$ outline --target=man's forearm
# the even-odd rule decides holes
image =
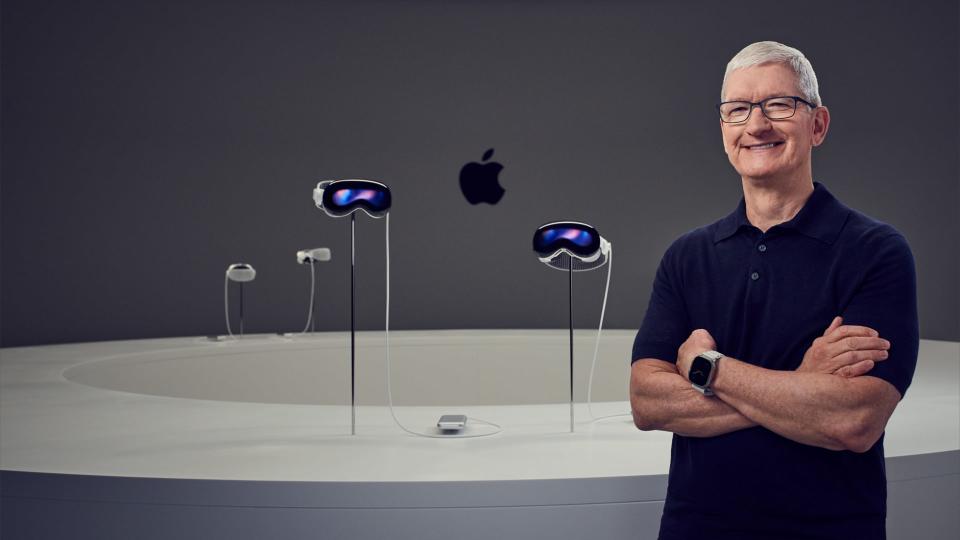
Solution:
[[[672,363],[659,361],[655,364],[648,360],[640,360],[648,365],[634,366],[631,379],[631,403],[635,425],[642,430],[662,430],[692,437],[711,437],[755,426],[754,422],[723,401],[706,397],[692,388],[690,384],[678,373]]]
[[[717,376],[712,387],[717,397],[754,422],[789,439],[805,444],[836,450],[853,449],[865,451],[882,431],[887,418],[872,418],[878,407],[873,407],[865,393],[864,378],[850,379],[827,374],[769,370],[728,357],[721,360]],[[897,399],[894,395],[884,394],[883,399]],[[874,433],[874,427],[878,425],[881,431]]]

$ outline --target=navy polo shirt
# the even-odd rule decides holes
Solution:
[[[793,220],[774,226],[765,233],[748,223],[744,202],[726,218],[683,235],[668,248],[657,270],[646,315],[634,343],[632,359],[651,358],[675,362],[678,348],[694,329],[704,328],[714,337],[719,352],[768,369],[795,370],[815,338],[821,336],[836,315],[844,317],[844,324],[870,326],[891,343],[888,359],[878,363],[867,375],[889,381],[903,396],[914,374],[919,341],[914,262],[907,242],[896,229],[844,206],[818,182],[811,196]],[[798,443],[759,426],[714,437],[700,438],[674,435],[668,490],[661,526],[661,539],[704,537],[713,539],[786,538],[883,538],[886,509],[886,486],[882,438],[867,452],[834,451]]]

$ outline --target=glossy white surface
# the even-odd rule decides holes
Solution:
[[[468,481],[641,476],[666,474],[669,463],[670,433],[637,431],[627,417],[589,423],[585,404],[577,405],[578,433],[568,434],[568,410],[565,398],[566,357],[552,350],[565,351],[565,331],[393,332],[397,360],[394,392],[404,395],[396,412],[408,427],[429,432],[441,413],[461,413],[501,424],[504,432],[487,438],[439,440],[414,437],[397,429],[383,405],[362,405],[358,411],[358,434],[350,437],[348,406],[232,401],[154,395],[96,387],[89,384],[138,386],[143,373],[169,377],[160,387],[176,390],[178,369],[167,369],[217,352],[216,369],[182,370],[180,379],[198,393],[206,386],[238,399],[257,379],[267,386],[301,378],[287,372],[275,381],[264,377],[278,366],[299,365],[279,358],[284,349],[302,350],[308,341],[265,337],[228,345],[190,338],[61,345],[0,350],[0,470],[119,476],[237,480],[336,481]],[[960,344],[923,340],[914,384],[889,423],[885,442],[887,457],[954,451],[960,448]],[[632,330],[605,332],[595,394],[603,399],[625,390]],[[383,334],[371,333],[360,338],[367,353],[358,372],[358,392],[367,403],[379,402],[383,365],[376,348]],[[577,334],[578,400],[583,392],[592,346],[591,333]],[[416,370],[432,366],[456,371],[472,364],[473,375],[436,384],[433,373]],[[344,334],[331,334],[315,339],[330,346],[325,351],[338,357],[346,351]],[[629,411],[626,400],[594,404],[597,415]],[[524,396],[528,403],[508,405],[481,404],[485,398],[507,401]],[[429,356],[430,351],[458,351],[459,358]],[[500,350],[478,366],[477,351]],[[286,395],[282,385],[271,394],[253,392],[252,398]],[[241,353],[234,364],[220,352]],[[472,423],[468,429],[476,433],[490,428]],[[427,396],[433,387],[443,399]]]

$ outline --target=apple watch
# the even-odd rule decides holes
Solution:
[[[693,359],[689,372],[688,377],[694,389],[700,392],[706,396],[710,396],[714,395],[711,386],[716,376],[719,360],[724,356],[716,351],[709,350],[701,353]]]

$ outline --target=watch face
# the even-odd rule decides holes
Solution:
[[[706,385],[709,379],[709,376],[713,368],[713,366],[709,360],[698,355],[693,361],[689,373],[689,378],[690,382],[698,386],[702,387]]]

